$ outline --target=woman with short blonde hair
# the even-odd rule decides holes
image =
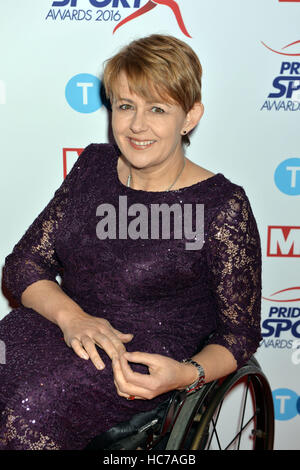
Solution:
[[[183,144],[202,118],[204,109],[201,98],[201,64],[190,46],[173,37],[155,34],[132,42],[107,62],[104,72],[104,83],[112,108],[113,144],[91,144],[84,150],[61,186],[6,259],[3,282],[21,304],[0,322],[0,339],[5,342],[7,354],[6,365],[0,365],[0,449],[83,449],[94,436],[130,419],[138,412],[147,412],[166,400],[172,391],[179,389],[191,393],[207,382],[223,377],[247,362],[260,343],[261,254],[258,230],[248,199],[243,189],[220,173],[215,174],[190,160]],[[149,219],[157,208],[163,211],[157,231],[148,231]],[[170,216],[170,230],[166,237],[160,223]],[[62,284],[57,283],[57,274],[62,275]]]

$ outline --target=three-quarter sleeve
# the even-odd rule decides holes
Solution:
[[[260,239],[257,227],[247,196],[242,188],[237,187],[234,193],[227,197],[210,224],[208,236],[208,260],[211,277],[210,282],[216,306],[216,329],[209,339],[207,344],[218,344],[227,348],[236,359],[238,367],[246,363],[258,348],[261,337],[260,321],[261,303],[261,252]]]
[[[72,195],[72,191],[77,182],[79,175],[82,174],[84,167],[87,163],[89,146],[83,151],[64,181],[44,210],[40,213],[25,233],[19,242],[15,246],[11,254],[6,257],[3,275],[4,284],[16,300],[20,302],[22,293],[30,285],[40,280],[50,280],[56,282],[57,275],[60,274],[61,268],[60,262],[56,254],[55,245],[56,235],[62,222]]]

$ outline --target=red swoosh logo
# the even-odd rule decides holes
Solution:
[[[260,42],[268,49],[273,52],[277,54],[289,56],[300,56],[300,53],[289,53],[277,51],[271,48],[262,41]],[[300,40],[293,42],[283,47],[282,50],[294,45],[300,43]]]
[[[281,299],[282,300],[271,298],[262,297],[264,300],[280,302],[291,302],[300,301],[300,297],[293,299],[285,299],[287,300]],[[280,290],[271,294],[271,297],[281,293],[284,292],[296,290],[299,290],[300,292],[300,286],[295,286],[297,287],[293,287],[285,289]]]
[[[172,10],[176,18],[178,25],[181,30],[186,36],[191,38],[187,30],[183,21],[182,16],[178,4],[173,0],[149,0],[145,5],[132,14],[120,21],[116,27],[114,28],[113,33],[120,27],[130,21],[146,13],[158,5],[164,5],[169,6]]]
[[[115,33],[115,31],[123,25],[135,18],[136,18],[156,7],[156,4],[151,1],[153,0],[149,0],[146,4],[135,12],[124,19],[118,23],[116,27],[114,28],[113,33]]]

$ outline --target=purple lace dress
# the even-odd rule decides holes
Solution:
[[[257,226],[244,190],[219,174],[188,187],[168,192],[149,192],[128,188],[119,181],[116,167],[118,156],[117,149],[109,144],[92,144],[85,149],[69,174],[48,205],[34,222],[6,260],[4,283],[18,301],[27,286],[39,280],[56,280],[58,273],[62,273],[62,289],[89,314],[106,318],[118,330],[134,334],[134,339],[126,346],[129,351],[142,351],[166,355],[178,360],[189,357],[197,352],[201,341],[222,345],[230,350],[241,367],[256,350],[260,340],[261,254]],[[82,449],[96,435],[138,412],[154,408],[166,395],[150,401],[129,401],[118,396],[115,389],[109,358],[100,350],[107,367],[102,371],[97,370],[91,362],[79,358],[64,342],[61,331],[57,326],[30,309],[20,306],[4,317],[0,324],[0,339],[6,345],[6,363],[0,365],[0,449]],[[185,237],[177,239],[171,235],[170,239],[132,238],[100,239],[95,233],[100,217],[96,213],[97,207],[104,202],[119,208],[119,196],[127,196],[127,207],[139,202],[150,209],[150,204],[204,204],[204,246],[197,250],[185,250]]]

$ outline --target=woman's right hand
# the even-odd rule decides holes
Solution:
[[[90,359],[97,369],[102,370],[105,366],[96,348],[96,345],[103,349],[111,359],[118,357],[126,351],[124,344],[130,342],[134,338],[132,334],[123,333],[112,327],[110,323],[105,319],[96,317],[89,315],[84,312],[80,313],[76,312],[76,315],[64,314],[64,320],[59,325],[64,335],[64,339],[67,345],[72,348],[77,355],[84,359]]]

